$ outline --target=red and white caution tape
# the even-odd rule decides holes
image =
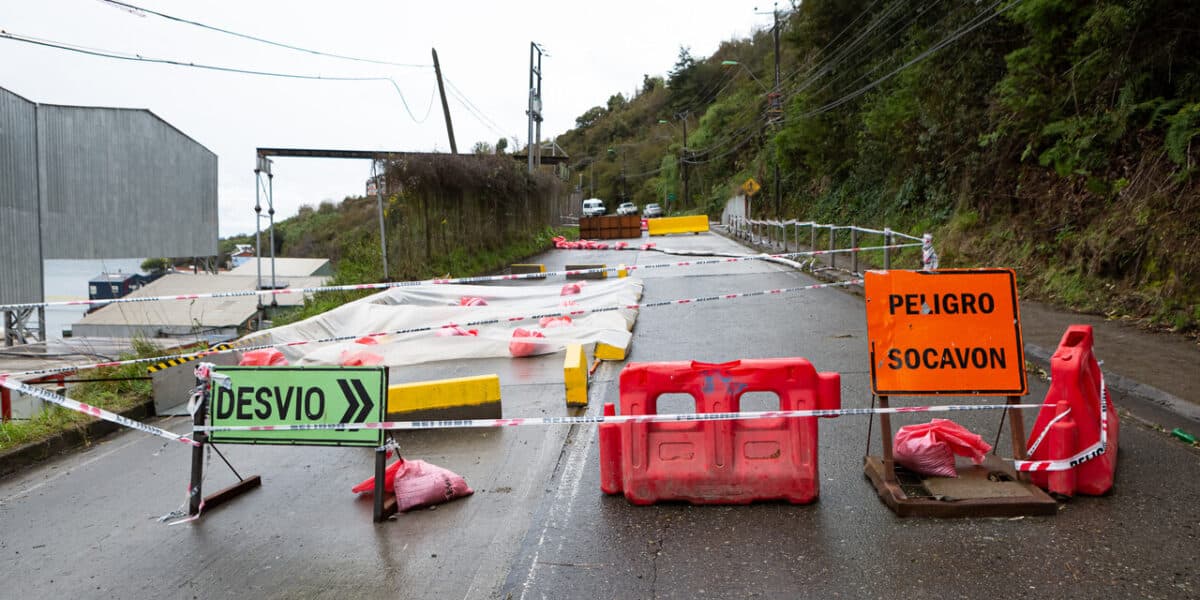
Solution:
[[[1107,450],[1107,429],[1108,419],[1107,415],[1108,399],[1108,394],[1103,375],[1101,373],[1100,390],[1100,440],[1074,455],[1064,459],[1038,461],[1014,460],[1014,466],[1018,471],[1027,472],[1045,472],[1069,470],[1104,454]],[[1033,452],[1053,423],[1068,413],[1064,412],[1048,423],[1029,453]]]
[[[893,245],[773,254],[760,254],[643,265],[629,265],[532,273],[433,279],[413,281],[360,284],[265,290],[241,290],[166,296],[138,297],[11,304],[0,305],[0,311],[57,306],[99,306],[111,304],[160,302],[167,301],[190,301],[202,299],[223,299],[236,297],[289,295],[339,291],[374,290],[432,285],[473,284],[553,277],[566,277],[615,272],[699,266],[747,261],[822,255],[838,253],[853,253],[914,247],[921,244],[897,244]],[[606,247],[594,249],[623,249]]]
[[[0,386],[5,387],[59,406],[154,435],[173,441],[179,442],[198,447],[200,443],[188,437],[171,432],[127,418],[118,414],[59,395],[39,387],[29,385],[15,379],[10,376],[0,375]]]
[[[955,405],[871,408],[733,412],[638,415],[510,418],[492,419],[433,420],[327,424],[306,424],[247,426],[198,426],[193,429],[198,432],[251,431],[301,431],[343,429],[350,430],[372,429],[385,430],[407,430],[461,428],[492,428],[524,426],[598,424],[720,421],[807,417],[831,417],[859,415],[947,412],[1039,408],[1042,404],[990,404],[986,405]]]
[[[169,360],[195,358],[226,353],[347,341],[351,341],[361,338],[429,332],[445,329],[504,324],[526,321],[535,321],[548,317],[571,316],[628,309],[635,310],[674,305],[693,304],[721,300],[728,300],[861,284],[861,279],[742,293],[644,303],[591,308],[576,306],[539,314],[503,317],[379,332],[349,334],[313,340],[301,340],[206,351],[148,358],[51,368],[4,374],[10,377],[26,377],[132,364],[156,363]]]

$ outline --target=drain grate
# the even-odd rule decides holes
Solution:
[[[898,464],[895,467],[895,473],[898,483],[905,495],[909,498],[932,498],[933,496],[925,486],[923,480],[920,475]]]

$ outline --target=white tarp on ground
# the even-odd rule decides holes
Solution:
[[[377,345],[364,345],[352,341],[279,347],[292,365],[339,365],[352,353],[367,351],[383,357],[383,365],[398,366],[445,360],[512,356],[509,345],[517,328],[539,331],[546,339],[536,340],[535,355],[563,351],[569,343],[588,344],[599,342],[622,348],[628,347],[638,310],[630,308],[571,316],[571,325],[541,328],[537,320],[508,321],[512,318],[553,313],[563,310],[590,309],[635,305],[640,301],[643,285],[639,278],[603,279],[545,285],[497,286],[432,284],[386,290],[305,320],[251,334],[239,342],[245,345],[276,344],[457,324],[464,329],[478,330],[478,336],[439,336],[433,331],[376,336]],[[459,306],[463,297],[484,298],[487,306]],[[561,296],[564,285],[580,285],[580,294]],[[497,324],[475,325],[470,323],[497,320]],[[579,306],[564,306],[565,301],[573,301]]]

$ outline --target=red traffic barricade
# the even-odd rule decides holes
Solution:
[[[1093,331],[1091,326],[1073,325],[1068,328],[1051,360],[1051,385],[1030,435],[1029,460],[1019,462],[1017,468],[1030,472],[1031,482],[1050,492],[1063,496],[1105,494],[1112,488],[1116,468],[1119,427],[1117,411],[1107,394],[1099,365],[1093,353]]]
[[[601,490],[610,494],[623,493],[630,502],[641,505],[677,500],[698,504],[743,504],[763,500],[785,500],[796,504],[809,503],[818,498],[817,422],[815,417],[770,417],[757,419],[683,422],[611,423],[599,425]],[[697,413],[740,412],[740,399],[747,392],[772,392],[778,396],[780,410],[840,409],[840,374],[818,372],[803,358],[742,360],[718,364],[694,362],[630,363],[620,376],[621,415],[657,415],[657,398],[666,393],[686,393],[694,399]],[[615,406],[608,402],[604,414],[613,415]]]

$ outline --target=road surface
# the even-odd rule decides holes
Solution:
[[[868,440],[865,416],[820,420],[820,499],[812,505],[692,506],[674,503],[641,508],[599,492],[596,427],[529,427],[411,432],[400,435],[402,453],[459,471],[477,492],[469,498],[372,524],[370,497],[357,498],[348,490],[372,472],[372,453],[367,449],[225,446],[221,450],[241,474],[262,474],[264,486],[188,524],[167,525],[158,518],[184,504],[190,450],[134,431],[110,436],[89,448],[0,481],[0,565],[6,598],[43,598],[718,598],[1123,597],[1176,598],[1200,595],[1196,551],[1200,529],[1200,454],[1123,412],[1117,484],[1107,497],[1071,499],[1053,517],[945,520],[896,518],[879,500],[861,471]],[[833,288],[640,311],[629,361],[703,360],[801,356],[823,371],[841,372],[843,407],[870,405],[863,299]],[[560,354],[546,357],[424,365],[392,370],[391,382],[493,373],[501,376],[505,416],[565,415]],[[634,273],[645,280],[645,302],[815,284],[803,273],[772,263],[743,262],[686,269],[653,269]],[[655,252],[553,251],[535,259],[553,270],[569,263],[652,264],[678,260]],[[620,363],[603,363],[594,375],[587,414],[597,414],[604,402],[617,402]],[[728,252],[747,250],[715,233],[654,239],[661,247]],[[996,436],[999,414],[974,412],[956,420],[992,441]],[[221,488],[234,478],[215,455],[209,458],[205,490]],[[190,428],[182,417],[155,422],[180,433]],[[1029,399],[1040,402],[1047,385],[1034,377]],[[1117,393],[1113,398],[1122,411],[1138,410]],[[896,426],[929,418],[893,418]],[[998,452],[1011,456],[1004,434]]]

